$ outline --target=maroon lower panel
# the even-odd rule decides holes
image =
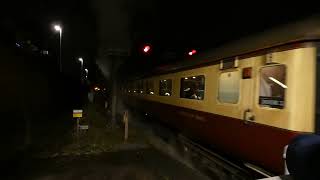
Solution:
[[[208,144],[214,147],[218,150],[224,153],[242,160],[256,165],[276,174],[283,174],[284,170],[283,151],[284,147],[299,133],[292,131],[286,130],[256,123],[245,124],[242,120],[219,115],[180,107],[151,101],[140,100],[133,98],[128,98],[129,105],[139,109],[164,122],[170,126],[175,128],[185,135],[199,139],[204,143]]]

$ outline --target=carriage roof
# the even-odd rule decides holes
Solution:
[[[254,35],[242,38],[238,40],[228,43],[216,48],[207,51],[194,56],[185,61],[181,61],[174,64],[160,66],[152,70],[152,72],[148,72],[140,77],[153,76],[159,74],[164,74],[172,72],[184,70],[207,65],[217,63],[224,59],[239,57],[243,57],[249,54],[268,53],[285,49],[280,47],[298,48],[300,43],[300,45],[307,42],[317,42],[320,38],[320,15],[315,15],[308,18],[270,29],[264,31]]]

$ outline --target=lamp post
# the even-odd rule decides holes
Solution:
[[[80,60],[81,66],[81,70],[82,72],[83,64],[83,58],[79,57],[78,60],[79,62]]]
[[[81,79],[82,82],[83,80],[82,76],[83,66],[83,59],[84,58],[80,57],[79,56],[78,61],[80,61],[81,65],[80,73]]]
[[[86,73],[85,77],[87,80],[88,76],[88,69],[86,67],[85,71]]]
[[[59,25],[54,25],[54,27],[55,31],[59,32],[60,36],[59,55],[59,68],[61,73],[62,71],[62,27]]]

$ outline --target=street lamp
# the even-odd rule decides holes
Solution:
[[[87,80],[88,74],[88,69],[87,68],[85,69],[86,75],[85,76]]]
[[[79,57],[78,60],[79,62],[80,60],[81,66],[81,71],[83,67],[83,58]]]
[[[80,73],[81,79],[82,80],[83,79],[82,76],[83,66],[83,62],[84,62],[82,57],[80,57],[79,56],[78,61],[80,61],[81,65]]]
[[[59,49],[60,47],[59,54],[59,68],[61,73],[62,71],[62,55],[61,57],[62,51],[62,27],[59,25],[54,25],[54,27],[55,31],[59,32],[60,36],[60,44]]]

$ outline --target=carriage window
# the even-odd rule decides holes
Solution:
[[[130,83],[127,83],[127,91],[128,93],[132,93],[133,91],[132,82],[128,82]]]
[[[132,88],[131,83],[127,83],[126,87],[126,91],[127,93],[131,93],[132,92]]]
[[[153,80],[147,80],[146,83],[146,93],[152,95],[154,95],[154,84]]]
[[[198,76],[194,76],[181,78],[181,84],[180,93],[180,97],[183,98],[193,99],[202,100],[204,99],[205,81],[205,77],[202,75]]]
[[[286,82],[285,83],[286,73],[286,69],[285,65],[276,65],[274,66],[268,66],[261,68],[260,75],[260,85],[259,100],[259,104],[265,107],[277,108],[282,109],[284,108],[285,93],[285,89],[287,89]]]
[[[134,93],[138,93],[138,82],[136,81],[134,82],[133,83],[133,91]]]
[[[172,81],[171,79],[167,79],[165,80],[160,80],[159,89],[159,95],[162,96],[171,96],[172,94]]]
[[[121,91],[122,93],[126,93],[127,91],[127,84],[123,84],[121,87]]]
[[[240,75],[239,71],[234,71],[232,72],[225,72],[221,73],[219,80],[219,89],[218,100],[223,103],[230,103],[235,104],[237,103],[239,99]]]
[[[141,80],[139,81],[138,82],[138,93],[142,94],[143,93],[144,93],[143,85],[143,81]]]
[[[130,90],[130,84],[132,84],[128,82],[127,84],[126,82],[126,92],[128,93],[132,92]]]

